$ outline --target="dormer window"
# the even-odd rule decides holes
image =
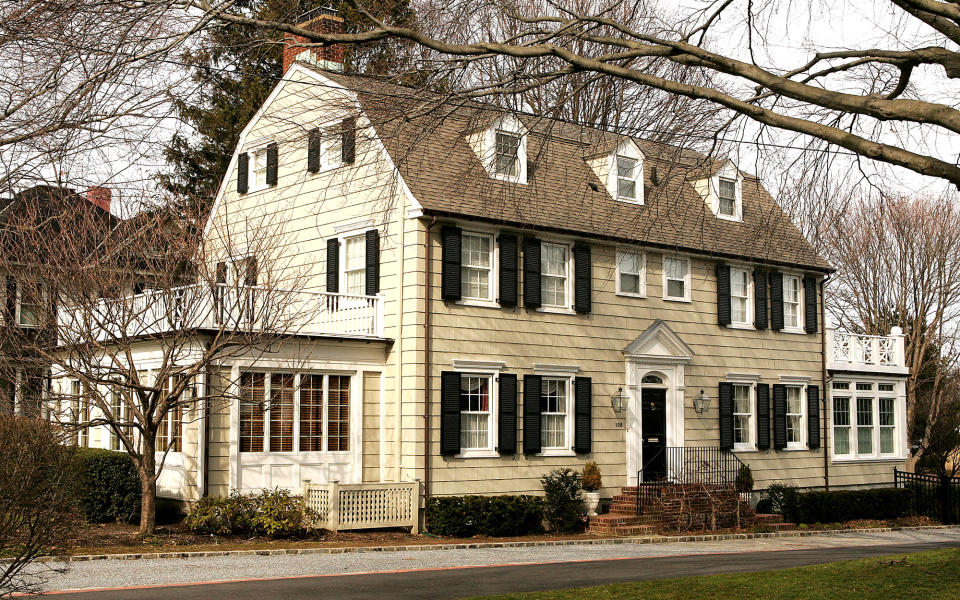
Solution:
[[[718,211],[720,215],[732,218],[737,218],[737,196],[736,191],[737,183],[735,179],[720,177],[718,185]]]
[[[636,201],[637,197],[637,180],[638,160],[627,156],[617,155],[616,158],[617,180],[617,195],[618,199],[630,201]]]
[[[493,168],[496,175],[507,178],[516,178],[519,172],[519,151],[522,137],[502,130],[497,130],[495,134],[495,152]]]

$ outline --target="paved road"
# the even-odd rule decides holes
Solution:
[[[844,535],[821,538],[785,538],[762,540],[650,545],[596,546],[565,546],[550,548],[445,551],[344,555],[298,555],[271,557],[232,557],[183,560],[84,563],[59,580],[51,582],[50,589],[127,587],[123,589],[102,589],[76,593],[53,592],[65,600],[165,599],[175,597],[179,600],[238,598],[307,598],[382,599],[386,591],[391,599],[418,598],[461,598],[467,596],[594,585],[617,582],[705,574],[754,571],[822,563],[855,558],[914,552],[941,547],[960,546],[960,531]],[[232,565],[220,561],[232,559]]]

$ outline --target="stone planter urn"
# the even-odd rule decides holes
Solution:
[[[600,496],[599,492],[583,492],[582,495],[584,503],[588,516],[598,516],[596,511],[599,505],[600,500]]]

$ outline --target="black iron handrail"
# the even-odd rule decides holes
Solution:
[[[735,486],[740,469],[746,466],[730,449],[714,446],[661,447],[649,457],[644,457],[644,465],[637,474],[637,513],[641,514],[643,500],[646,496],[659,497],[664,487],[670,485],[699,484],[725,486]],[[653,466],[663,459],[663,470],[652,472]]]

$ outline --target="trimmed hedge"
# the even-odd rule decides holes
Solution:
[[[477,535],[496,537],[519,536],[543,532],[544,505],[542,497],[524,495],[510,496],[468,496],[432,497],[427,500],[425,517],[427,529],[435,535],[454,537],[471,537]]]
[[[875,519],[879,520],[894,519],[906,516],[910,513],[911,494],[909,490],[890,488],[873,488],[875,489],[824,491],[810,491],[798,495],[796,507],[796,523],[828,523],[864,519]]]
[[[77,463],[78,487],[77,492],[82,513],[88,522],[98,523],[114,521],[124,521],[132,523],[139,521],[141,506],[141,485],[136,468],[127,453],[91,448],[78,448],[76,458]]]

